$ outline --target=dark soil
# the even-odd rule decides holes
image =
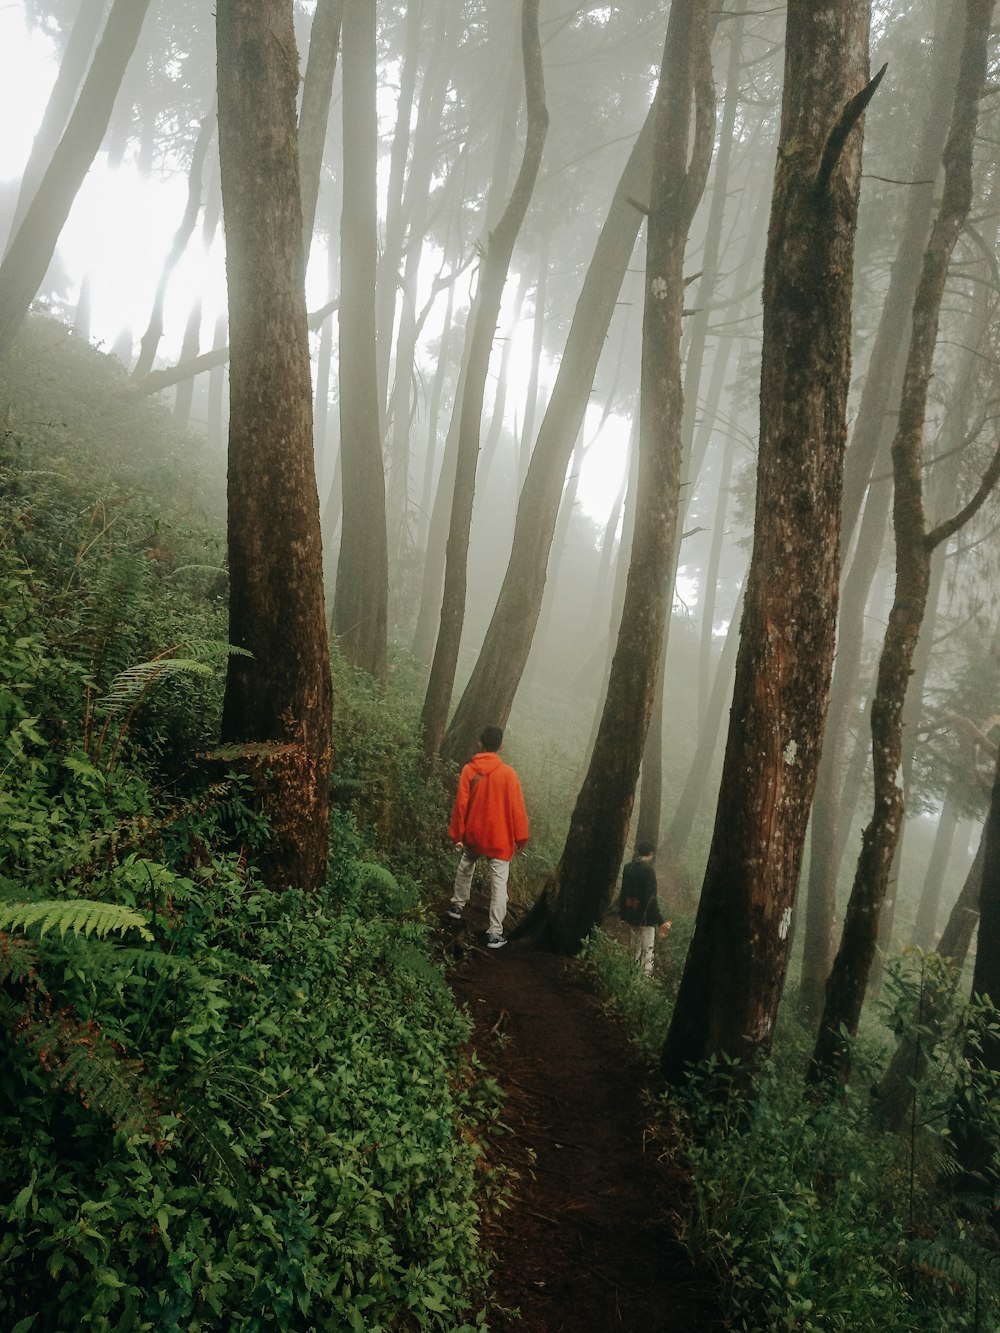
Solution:
[[[687,1181],[657,1133],[652,1107],[652,1072],[600,1007],[580,967],[523,940],[494,951],[484,948],[486,917],[473,901],[460,925],[446,921],[445,936],[457,963],[450,974],[453,991],[475,1021],[472,1043],[481,1063],[504,1090],[503,1133],[493,1144],[494,1161],[517,1173],[509,1185],[509,1207],[486,1223],[484,1241],[495,1254],[490,1330],[538,1333],[610,1333],[614,1330],[709,1331],[724,1327],[713,1310],[711,1284],[695,1271],[675,1236],[674,1220],[686,1207]]]

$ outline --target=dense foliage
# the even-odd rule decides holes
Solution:
[[[462,1053],[469,1028],[432,960],[414,873],[434,872],[430,830],[440,842],[441,797],[407,765],[407,715],[339,677],[339,782],[354,785],[334,822],[329,881],[317,896],[269,892],[254,875],[254,848],[263,832],[238,783],[206,750],[216,733],[226,646],[219,568],[206,568],[205,552],[220,542],[210,514],[182,507],[190,493],[212,494],[187,441],[155,409],[130,407],[117,396],[118,378],[106,359],[46,324],[34,325],[0,388],[7,427],[0,457],[0,953],[0,1323],[9,1330],[150,1329],[472,1328],[487,1276],[478,1245],[479,1210],[498,1194],[479,1142],[496,1113],[496,1092]],[[394,840],[396,876],[378,862],[382,836]]]
[[[714,1270],[730,1326],[750,1333],[777,1329],[853,1333],[863,1330],[921,1333],[944,1329],[993,1330],[1000,1315],[1000,1255],[990,1217],[995,1216],[991,1183],[955,1195],[951,1134],[957,1123],[976,1117],[1000,1143],[1000,1096],[994,1079],[973,1079],[964,1055],[984,1027],[997,1022],[996,1010],[958,1006],[953,978],[941,980],[942,966],[912,954],[891,970],[882,1023],[866,1028],[856,1054],[857,1083],[836,1102],[818,1101],[808,1094],[803,1079],[809,1036],[786,1022],[750,1103],[738,1091],[741,1070],[716,1062],[695,1071],[683,1097],[663,1104],[663,1137],[690,1163],[692,1204],[682,1230],[691,1254]],[[669,1020],[674,969],[663,950],[654,982],[642,976],[612,939],[598,933],[589,943],[584,962],[614,1012],[623,1020],[642,1049],[655,1057]],[[873,1088],[884,1067],[890,1034],[898,1041],[916,1037],[928,1062],[927,1072],[913,1087],[912,1109],[904,1134],[893,1134],[880,1122]],[[930,1022],[931,991],[936,998],[936,1019]]]

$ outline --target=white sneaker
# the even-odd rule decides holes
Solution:
[[[459,905],[452,903],[447,910],[447,916],[453,920],[458,921],[462,919],[462,909]]]
[[[488,932],[486,936],[486,944],[489,949],[499,949],[505,946],[508,942],[505,936],[501,934],[495,934]]]

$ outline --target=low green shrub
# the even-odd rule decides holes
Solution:
[[[497,1109],[495,1091],[460,1054],[469,1026],[456,1011],[417,922],[372,913],[371,880],[378,879],[382,906],[390,905],[391,884],[369,867],[355,871],[358,912],[334,895],[274,894],[253,883],[234,860],[221,860],[192,878],[150,864],[146,880],[161,896],[155,905],[138,893],[158,936],[155,948],[28,933],[36,956],[37,992],[20,1017],[0,1077],[0,1272],[0,1316],[8,1328],[33,1315],[43,1329],[438,1329],[470,1328],[470,1294],[485,1277],[478,1241],[478,1196],[490,1190],[478,1139]],[[112,1119],[90,1106],[90,1083],[116,1050],[133,1062]],[[85,1043],[90,1068],[62,1078],[63,1050],[51,1030],[55,1019],[74,1024],[63,1044]]]
[[[582,965],[594,980],[607,1008],[622,1020],[639,1047],[655,1061],[659,1056],[669,1024],[672,1005],[666,993],[655,978],[650,978],[631,961],[626,949],[604,932],[595,929],[588,937],[579,956]]]
[[[947,1022],[939,1005],[932,1027],[919,993],[925,981],[909,967],[890,968],[888,1029],[899,1039],[920,1031],[931,1063],[915,1101],[914,1132],[898,1136],[883,1129],[870,1094],[889,1047],[885,1028],[867,1032],[854,1051],[855,1084],[834,1101],[820,1102],[805,1087],[804,1071],[810,1051],[810,1037],[793,1023],[782,1022],[774,1054],[759,1073],[751,1101],[741,1094],[741,1069],[715,1061],[693,1072],[682,1093],[665,1100],[662,1110],[683,1147],[690,1175],[692,1205],[680,1232],[694,1259],[714,1271],[729,1326],[750,1333],[797,1329],[805,1333],[860,1333],[864,1330],[922,1333],[950,1329],[990,1333],[1000,1326],[1000,1250],[987,1220],[995,1214],[995,1195],[953,1194],[949,1127],[974,1118],[993,1134],[1000,1104],[995,1083],[965,1059],[980,1029],[991,1030],[996,1014],[964,1010],[961,1023]],[[651,1059],[657,1059],[669,1024],[670,1002],[659,973],[667,958],[658,956],[656,980],[647,979],[631,964],[623,947],[595,931],[581,955],[604,997]],[[949,989],[935,973],[936,993]]]

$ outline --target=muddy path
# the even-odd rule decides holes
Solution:
[[[493,1313],[489,1329],[539,1333],[610,1333],[614,1330],[716,1330],[724,1327],[713,1312],[710,1285],[694,1271],[675,1235],[674,1219],[684,1207],[686,1181],[655,1134],[649,1091],[651,1072],[599,1006],[580,968],[520,940],[494,952],[484,947],[485,915],[474,902],[459,926],[443,918],[442,933],[455,962],[449,977],[455,994],[474,1019],[473,1045],[481,1062],[505,1091],[504,1133],[495,1145],[500,1160],[516,1172],[508,1209],[487,1224],[485,1239],[495,1253],[493,1296],[500,1307],[520,1310],[520,1318]]]

